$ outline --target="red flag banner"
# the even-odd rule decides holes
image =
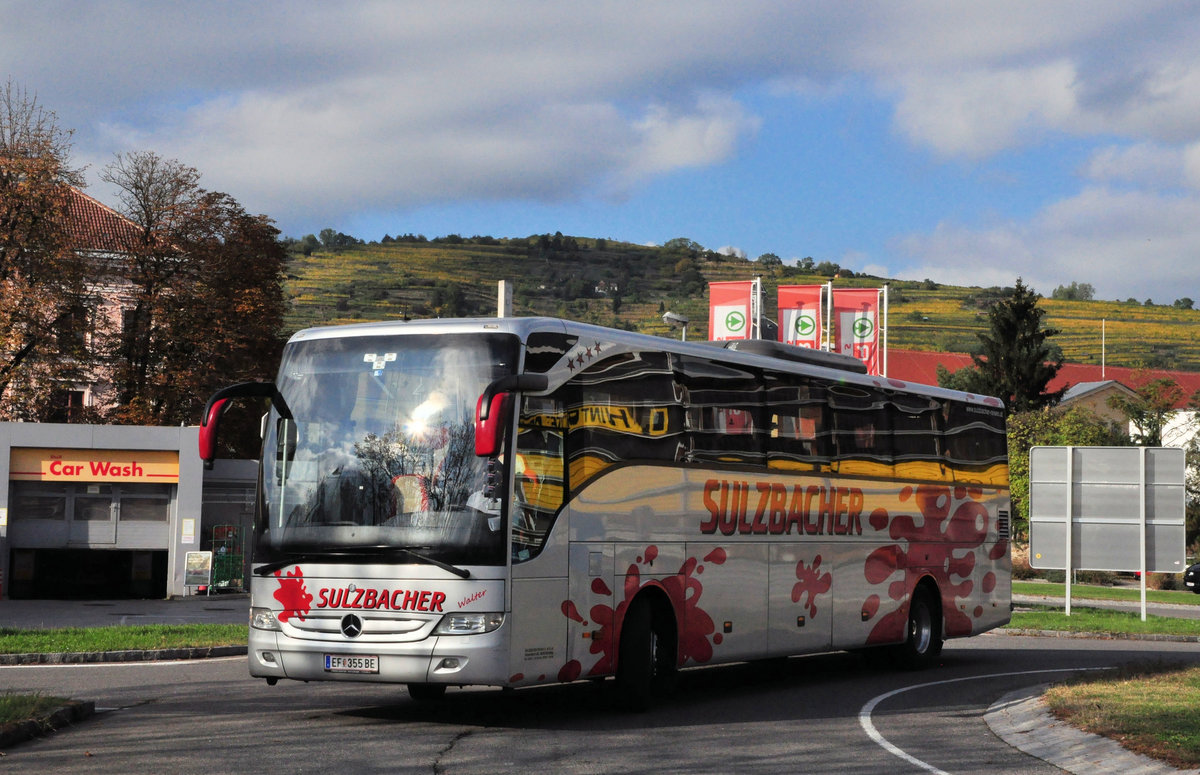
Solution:
[[[822,323],[821,300],[823,285],[797,285],[795,286],[778,286],[778,299],[779,340],[785,343],[819,350],[822,340]]]
[[[857,358],[865,362],[869,374],[882,375],[880,352],[880,289],[832,289],[833,316],[836,323],[836,334],[837,352]]]
[[[710,282],[709,340],[716,341],[748,339],[752,338],[752,301],[754,281]]]

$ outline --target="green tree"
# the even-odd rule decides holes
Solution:
[[[1065,286],[1061,285],[1055,288],[1051,295],[1052,298],[1058,300],[1090,300],[1094,299],[1095,291],[1093,286],[1088,283],[1083,283],[1073,282]]]
[[[1007,420],[1010,492],[1013,508],[1014,535],[1028,537],[1029,451],[1033,446],[1124,446],[1129,444],[1128,436],[1121,430],[1086,408],[1075,406],[1064,409],[1043,409],[1018,412],[1010,415]]]
[[[1132,437],[1135,443],[1145,446],[1161,446],[1163,442],[1163,429],[1174,414],[1184,395],[1183,390],[1174,380],[1168,377],[1152,379],[1134,390],[1135,396],[1119,394],[1108,397],[1108,405],[1124,414],[1136,430]]]
[[[775,267],[782,266],[783,262],[779,256],[773,253],[768,252],[761,255],[757,258],[757,262],[762,265]]]
[[[96,306],[96,298],[88,279],[91,267],[72,239],[67,209],[75,187],[82,186],[82,176],[70,164],[71,134],[58,126],[56,114],[40,106],[35,98],[9,80],[0,90],[0,419],[19,420],[65,419],[53,416],[56,386],[85,383],[96,354],[89,344],[89,310]]]
[[[1011,412],[1020,412],[1055,405],[1066,388],[1050,391],[1046,388],[1062,366],[1062,356],[1057,354],[1048,340],[1059,333],[1057,329],[1042,328],[1042,319],[1045,312],[1036,306],[1040,297],[1018,279],[1012,293],[992,306],[989,312],[989,331],[977,334],[980,341],[979,353],[972,354],[973,366],[952,373],[941,367],[938,371],[939,385],[1002,398]]]
[[[126,328],[114,344],[117,403],[113,418],[131,424],[169,424],[195,422],[206,398],[216,389],[231,382],[271,377],[271,363],[278,359],[284,306],[282,285],[286,254],[270,219],[248,214],[231,195],[201,189],[198,171],[177,161],[163,159],[150,151],[121,155],[105,169],[104,178],[117,187],[122,212],[137,223],[141,233],[125,247],[126,275],[132,284],[134,307],[126,317]]]
[[[678,237],[667,241],[663,246],[663,250],[667,252],[678,253],[684,253],[692,257],[696,257],[705,252],[705,248],[698,243],[688,238],[682,237]]]

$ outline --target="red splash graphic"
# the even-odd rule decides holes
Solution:
[[[615,670],[617,656],[615,652],[620,640],[620,626],[633,599],[645,586],[653,585],[663,590],[668,597],[680,623],[677,662],[682,666],[690,660],[701,664],[712,659],[714,643],[719,644],[720,636],[714,635],[715,627],[712,619],[700,606],[703,589],[701,581],[696,576],[700,572],[697,558],[687,558],[678,572],[660,580],[642,580],[643,565],[649,566],[659,555],[657,546],[649,546],[625,572],[621,600],[615,600],[612,591],[601,580],[593,580],[591,587],[592,594],[607,599],[590,607],[589,614],[595,628],[590,639],[589,652],[599,658],[585,673],[592,676],[610,674]],[[559,681],[572,681],[584,674],[584,666],[577,660],[570,660],[559,671]],[[575,621],[583,621],[573,600],[563,601],[562,608],[564,616]],[[716,565],[724,564],[727,555],[723,549],[715,549],[704,559]]]
[[[988,513],[982,501],[983,491],[979,487],[923,485],[902,490],[899,500],[915,502],[919,515],[895,514],[888,523],[889,537],[900,543],[879,548],[869,555],[864,568],[866,579],[873,585],[883,584],[899,569],[914,569],[932,576],[941,590],[943,601],[942,612],[947,636],[970,635],[972,628],[971,617],[961,610],[958,599],[971,595],[975,583],[970,578],[976,563],[976,551],[982,548],[987,537]],[[877,621],[868,638],[867,643],[884,643],[902,640],[907,626],[907,606],[900,606]],[[915,582],[918,574],[908,574],[908,579],[889,583],[887,594],[892,600],[901,601],[912,592],[908,585]],[[878,598],[874,595],[864,603],[864,612],[871,611],[871,619],[878,608]],[[871,517],[872,526],[880,529],[883,521],[877,510]],[[993,546],[987,555],[993,556],[998,550]],[[973,613],[978,617],[983,612],[977,608]]]
[[[560,670],[558,674],[558,680],[561,682],[570,682],[576,680],[580,677],[582,670],[582,666],[578,660],[571,660],[564,665]]]
[[[586,627],[587,623],[579,613],[574,602],[568,600],[563,602],[561,608],[563,615],[572,620],[581,623]]]
[[[303,622],[311,609],[313,596],[306,591],[301,568],[297,566],[293,572],[289,572],[286,577],[281,577],[282,569],[274,571],[274,575],[279,581],[279,587],[273,594],[274,598],[282,604],[283,609],[276,617],[282,622],[288,621],[293,615]]]
[[[816,617],[817,613],[816,600],[819,595],[829,592],[833,578],[829,572],[822,574],[820,570],[822,557],[818,555],[814,558],[811,566],[805,566],[803,560],[798,561],[795,572],[798,581],[794,586],[792,592],[792,602],[799,603],[806,594],[809,601],[803,605],[807,609],[809,617]]]

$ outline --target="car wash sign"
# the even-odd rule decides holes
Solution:
[[[60,449],[44,448],[12,448],[10,459],[10,481],[68,482],[163,483],[177,483],[179,476],[178,452],[173,451],[149,450]]]

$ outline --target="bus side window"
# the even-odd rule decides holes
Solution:
[[[513,457],[514,473],[514,493],[512,515],[513,549],[514,561],[525,561],[540,553],[555,517],[564,501],[565,480],[564,467],[564,435],[566,420],[561,401],[553,397],[528,397],[524,399],[518,422],[517,442]]]
[[[770,436],[769,419],[764,408],[764,384],[759,374],[748,368],[687,356],[676,356],[674,360],[675,378],[678,384],[678,391],[687,397],[687,462],[710,463],[765,464],[765,447]]]
[[[942,455],[941,423],[942,411],[941,401],[929,397],[899,394],[892,394],[889,398],[894,453],[896,460],[939,460]]]
[[[807,377],[783,373],[767,375],[767,408],[772,422],[767,454],[769,467],[783,469],[794,468],[811,469],[828,460],[828,431],[825,416],[824,386]]]
[[[946,461],[955,466],[986,466],[1001,462],[1007,458],[1007,441],[1003,413],[985,409],[977,409],[967,404],[947,402],[944,408],[945,419],[944,438]]]
[[[654,352],[625,353],[598,361],[576,375],[568,384],[575,388],[566,406],[568,455],[573,487],[582,487],[589,480],[617,466],[649,461],[674,461],[683,435],[683,411],[679,405],[667,354]]]
[[[828,405],[833,419],[834,435],[837,458],[844,460],[859,459],[891,464],[893,455],[889,412],[883,396],[876,390],[856,385],[830,385]]]

